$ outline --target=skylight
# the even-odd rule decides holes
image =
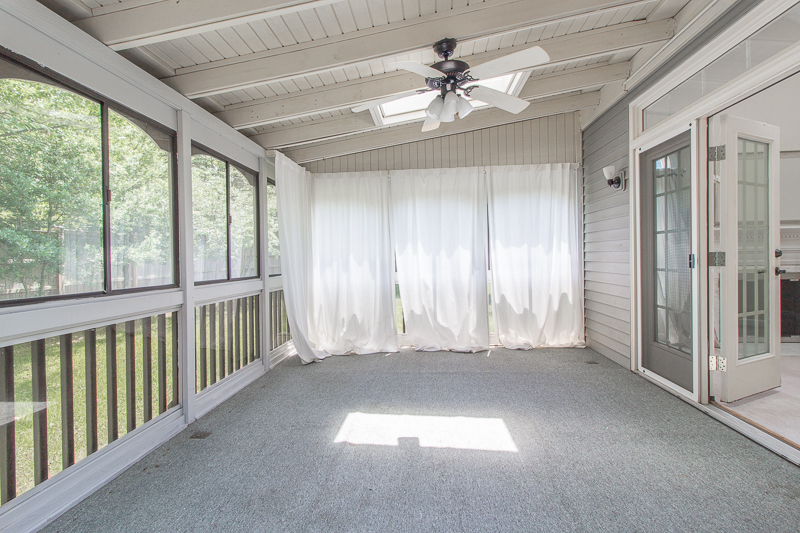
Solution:
[[[415,120],[424,119],[425,115],[424,111],[430,103],[439,94],[436,90],[430,92],[409,96],[398,100],[380,105],[379,110],[384,124],[393,124]],[[510,74],[490,79],[477,81],[468,85],[480,85],[510,94],[514,93],[523,76],[519,74]],[[475,108],[482,108],[489,104],[467,97]]]

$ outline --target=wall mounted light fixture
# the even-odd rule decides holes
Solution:
[[[603,168],[603,172],[609,186],[622,191],[626,190],[625,172],[624,170],[616,171],[615,166],[611,165]]]

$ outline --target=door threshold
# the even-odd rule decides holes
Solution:
[[[781,441],[790,446],[791,446],[800,451],[800,444],[797,443],[771,430],[743,415],[723,405],[716,401],[710,401],[710,404],[736,417],[762,431]]]
[[[776,435],[772,432],[727,409],[715,403],[709,404],[701,404],[687,397],[644,375],[640,374],[643,378],[673,395],[756,443],[796,465],[800,467],[800,448],[794,443]]]

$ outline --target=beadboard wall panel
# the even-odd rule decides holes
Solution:
[[[372,150],[305,163],[304,167],[314,173],[440,168],[551,163],[581,163],[581,136],[578,113],[572,112],[499,126]]]

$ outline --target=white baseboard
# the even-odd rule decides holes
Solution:
[[[196,419],[201,417],[237,393],[260,377],[267,371],[261,359],[259,359],[232,374],[220,381],[208,387],[196,395],[195,409]]]
[[[270,368],[273,368],[288,358],[292,356],[297,354],[293,341],[290,340],[272,351],[270,355]]]
[[[0,532],[12,532],[16,533],[37,531],[111,481],[140,460],[186,428],[182,410],[179,406],[163,414],[161,418],[137,429],[99,450],[93,454],[4,505],[0,511]]]

